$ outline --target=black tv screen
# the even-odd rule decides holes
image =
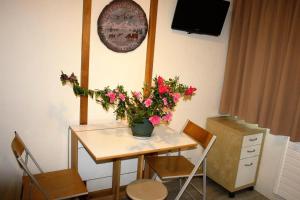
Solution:
[[[221,34],[222,29],[226,16],[230,3],[230,2],[222,0],[178,0],[175,11],[171,27],[172,29],[185,31],[189,33],[195,33],[202,34],[213,35],[217,36]]]

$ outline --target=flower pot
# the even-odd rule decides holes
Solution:
[[[151,137],[154,127],[151,122],[147,119],[143,119],[143,121],[138,123],[133,123],[131,127],[132,132],[133,136],[138,137],[143,137],[148,138],[146,137]]]

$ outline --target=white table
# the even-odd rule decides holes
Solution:
[[[91,125],[71,126],[71,138],[72,142],[71,155],[71,164],[72,168],[78,169],[78,154],[77,150],[78,146],[78,139],[96,163],[97,162],[113,161],[113,175],[112,192],[114,196],[114,199],[119,199],[120,195],[120,177],[121,159],[133,157],[138,157],[138,165],[137,178],[142,178],[144,166],[144,155],[147,154],[162,152],[178,149],[189,148],[193,148],[197,146],[197,142],[196,142],[188,136],[177,132],[165,125],[161,125],[154,128],[153,136],[148,139],[138,139],[131,135],[131,129],[122,123],[117,122],[115,123],[107,123],[100,125]]]

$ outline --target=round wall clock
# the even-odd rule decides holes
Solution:
[[[141,7],[137,3],[132,0],[114,0],[106,6],[102,11],[99,16],[97,23],[98,27],[98,33],[100,40],[104,43],[106,47],[116,52],[127,52],[131,51],[135,49],[142,43],[146,36],[148,29],[148,24],[147,19],[145,13]]]

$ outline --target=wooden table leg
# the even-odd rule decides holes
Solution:
[[[77,172],[78,170],[78,139],[74,132],[72,130],[71,132],[71,168],[76,170]]]
[[[114,197],[112,198],[115,200],[119,200],[120,198],[120,180],[121,164],[121,160],[114,160],[113,163],[113,170],[112,185],[112,189]]]
[[[151,170],[150,172],[150,167],[148,163],[146,162],[145,161],[144,171],[144,175],[142,176],[146,179],[148,179],[152,176],[150,174]]]
[[[144,163],[144,155],[140,155],[138,156],[138,160],[137,175],[137,179],[142,179],[143,177]]]
[[[147,179],[151,178],[150,179],[154,176],[154,171],[152,170],[147,162],[144,162],[144,169],[143,178]],[[157,153],[153,153],[151,154],[146,155],[148,156],[156,156],[159,154]]]

